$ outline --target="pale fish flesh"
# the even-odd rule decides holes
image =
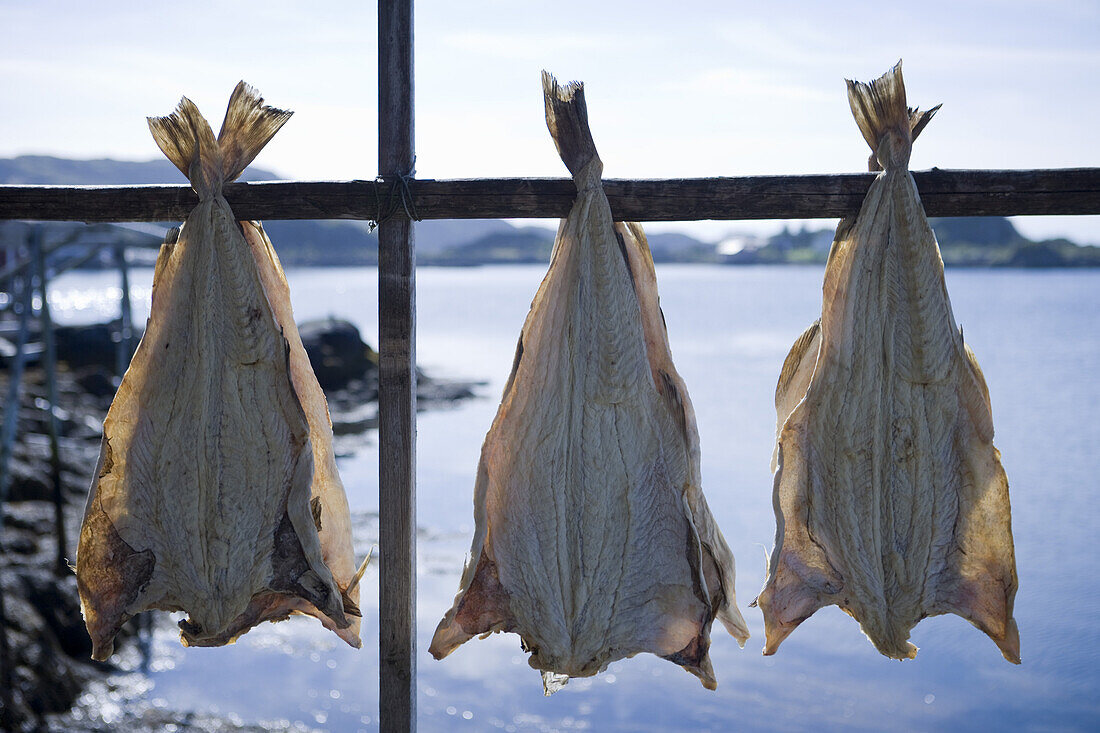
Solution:
[[[716,616],[742,644],[749,634],[735,603],[733,557],[707,506],[700,485],[699,442],[691,400],[672,363],[648,245],[640,226],[614,223],[601,182],[602,165],[589,132],[582,85],[561,86],[544,73],[547,123],[562,158],[573,175],[579,193],[568,217],[560,225],[549,271],[538,290],[523,328],[502,402],[484,443],[475,486],[475,534],[458,595],[437,629],[429,651],[440,659],[473,636],[498,631],[518,632],[548,695],[574,676],[593,676],[614,661],[645,651],[665,657],[698,676],[709,689],[716,685],[708,654],[710,626]]]
[[[993,424],[986,380],[954,319],[944,281],[943,264],[908,167],[912,141],[934,113],[907,109],[900,64],[872,84],[849,82],[849,98],[856,121],[874,153],[872,167],[883,171],[871,185],[858,217],[840,224],[826,270],[821,321],[801,336],[787,357],[775,399],[781,427],[773,489],[778,531],[765,586],[757,601],[765,616],[766,654],[771,654],[799,624],[823,606],[835,604],[854,617],[878,651],[892,658],[913,658],[917,648],[908,641],[911,628],[925,617],[952,612],[970,621],[994,640],[1008,661],[1019,663],[1019,637],[1012,611],[1017,585],[1007,479],[993,442]]]
[[[185,610],[189,617],[179,623],[186,645],[228,644],[257,623],[286,617],[290,605],[322,618],[332,629],[351,627],[338,583],[325,563],[311,502],[315,449],[310,440],[310,400],[299,397],[294,380],[294,353],[283,333],[291,322],[279,319],[279,294],[270,299],[254,252],[221,192],[223,184],[236,178],[291,115],[265,105],[255,90],[241,82],[234,91],[218,139],[193,103],[184,98],[173,115],[148,120],[153,136],[168,158],[188,176],[201,201],[185,221],[178,242],[162,246],[154,276],[152,308],[146,331],[107,415],[99,463],[86,507],[77,556],[77,575],[82,607],[96,659],[108,658],[121,623],[143,609]],[[338,506],[329,521],[339,526]]]

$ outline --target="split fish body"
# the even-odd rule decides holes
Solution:
[[[474,635],[503,630],[520,633],[531,666],[542,671],[548,694],[573,676],[593,676],[617,659],[648,651],[675,661],[711,687],[716,685],[708,655],[710,623],[717,616],[742,643],[748,634],[734,600],[732,555],[714,522],[700,488],[698,434],[687,390],[672,364],[650,253],[640,226],[614,223],[601,183],[602,165],[592,144],[580,85],[561,89],[547,74],[544,78],[548,125],[579,190],[572,211],[559,227],[550,267],[537,293],[521,333],[511,376],[482,450],[475,489],[475,536],[456,602],[438,626],[429,651],[439,659]]]
[[[907,109],[900,65],[873,84],[849,83],[849,97],[858,125],[874,153],[871,167],[882,171],[872,184],[857,218],[840,223],[826,269],[821,320],[798,338],[785,363],[775,397],[779,424],[774,494],[778,530],[766,584],[757,601],[765,614],[766,654],[773,654],[785,637],[819,608],[834,603],[853,616],[880,653],[895,658],[911,658],[917,650],[908,640],[910,629],[924,617],[947,613],[961,615],[989,635],[1009,661],[1019,663],[1019,636],[1012,612],[1017,586],[1007,479],[993,441],[992,415],[985,379],[952,314],[939,251],[908,168],[911,144],[937,108],[925,113]]]
[[[265,282],[283,278],[276,258],[259,258],[261,248],[245,239],[251,224],[237,222],[221,192],[222,184],[236,178],[291,114],[265,105],[255,90],[242,82],[233,93],[219,138],[186,97],[172,116],[150,119],[150,129],[163,151],[190,179],[201,200],[183,225],[178,242],[163,245],[155,269],[151,312],[146,331],[106,417],[100,459],[86,507],[77,556],[77,575],[82,607],[96,659],[105,659],[113,651],[113,639],[124,621],[144,609],[183,610],[190,616],[180,623],[184,644],[209,646],[230,643],[258,622],[283,618],[293,609],[316,615],[355,646],[358,639],[325,554],[344,560],[338,544],[350,552],[350,534],[339,539],[340,507],[332,500],[339,482],[316,490],[329,498],[331,535],[322,543],[311,507],[316,462],[321,478],[330,467],[323,449],[331,453],[331,435],[316,427],[317,395],[295,387],[305,381],[287,291],[265,290]]]

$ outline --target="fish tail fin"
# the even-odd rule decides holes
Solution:
[[[222,160],[217,142],[209,125],[195,104],[186,97],[182,97],[175,111],[168,116],[147,118],[149,129],[157,145],[166,156],[188,179],[200,197],[206,197],[223,183]]]
[[[915,141],[916,139],[931,119],[941,108],[943,104],[938,104],[932,108],[923,111],[918,108],[908,108],[911,134],[911,140]]]
[[[877,150],[881,136],[888,131],[901,128],[908,132],[909,128],[909,117],[900,59],[893,68],[882,76],[868,83],[846,79],[849,103],[857,124],[864,138],[873,150]]]
[[[237,178],[294,113],[266,105],[257,89],[240,80],[231,95],[224,120],[218,136],[218,144],[222,158],[224,181],[229,182]]]
[[[851,109],[862,135],[877,157],[880,166],[887,167],[907,166],[912,143],[939,109],[940,105],[924,112],[907,106],[901,60],[893,68],[881,77],[869,83],[847,80],[848,96]]]
[[[588,163],[595,159],[599,159],[589,126],[583,83],[574,81],[564,86],[559,85],[554,76],[544,70],[542,76],[545,104],[546,123],[561,158],[575,179]]]

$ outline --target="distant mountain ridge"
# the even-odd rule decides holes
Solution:
[[[0,159],[0,183],[6,184],[87,185],[127,185],[186,184],[186,177],[166,158],[140,162],[103,159],[75,160],[42,155],[26,155],[8,159]],[[251,181],[279,179],[275,173],[259,168],[249,167],[239,180]]]

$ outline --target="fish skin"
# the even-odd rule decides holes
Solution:
[[[995,446],[988,390],[976,360],[954,320],[944,280],[942,259],[907,166],[912,142],[938,108],[923,113],[906,107],[900,64],[870,86],[849,81],[849,96],[856,121],[874,153],[871,167],[880,169],[855,220],[842,222],[827,263],[818,348],[793,346],[777,391],[777,415],[781,425],[773,490],[778,529],[765,586],[757,601],[765,616],[766,654],[772,654],[793,630],[820,607],[835,604],[854,617],[876,648],[889,658],[912,658],[918,649],[908,641],[911,628],[925,617],[947,613],[961,615],[988,635],[1011,663],[1019,663],[1019,635],[1012,613],[1017,583],[1007,479]]]
[[[177,242],[163,246],[155,269],[151,313],[144,335],[106,417],[100,459],[87,504],[77,555],[77,577],[82,609],[93,644],[93,658],[103,660],[113,652],[113,639],[125,619],[145,609],[185,610],[190,616],[179,624],[184,645],[218,645],[231,642],[257,622],[286,616],[273,602],[283,595],[306,601],[338,628],[349,628],[339,589],[325,563],[309,505],[314,466],[309,423],[291,378],[291,350],[268,299],[250,247],[221,192],[221,185],[236,178],[291,114],[264,105],[257,92],[242,82],[233,93],[223,131],[217,140],[196,107],[184,97],[174,115],[149,120],[152,133],[166,155],[188,175],[201,200],[183,226]]]
[[[546,694],[560,688],[569,677],[594,675],[615,660],[650,651],[678,663],[712,689],[716,684],[708,655],[710,623],[718,616],[742,642],[748,636],[733,597],[733,559],[699,489],[698,440],[691,402],[669,355],[648,248],[639,228],[614,223],[601,183],[602,165],[592,145],[579,84],[561,90],[548,74],[544,78],[548,125],[565,163],[573,173],[579,194],[568,217],[561,222],[548,272],[538,290],[520,336],[515,362],[499,409],[483,446],[475,487],[475,535],[456,601],[438,626],[429,651],[440,659],[471,637],[498,631],[519,633],[531,666],[542,671]]]

